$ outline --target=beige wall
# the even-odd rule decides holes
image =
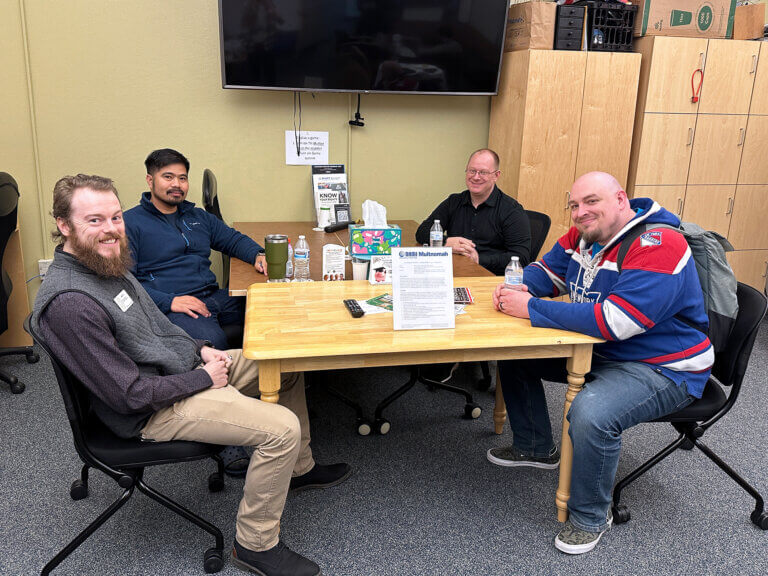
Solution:
[[[4,44],[0,55],[4,87],[0,94],[4,129],[0,133],[0,169],[12,173],[20,183],[23,245],[28,279],[37,273],[37,259],[52,256],[53,244],[46,238],[52,225],[49,217],[51,189],[60,176],[76,172],[95,173],[115,178],[125,208],[135,205],[145,187],[143,159],[152,148],[176,147],[192,160],[190,200],[199,202],[203,168],[211,168],[218,178],[221,206],[226,220],[311,220],[312,214],[309,167],[284,164],[284,131],[293,128],[293,97],[291,93],[221,89],[217,4],[216,0],[1,0],[0,5],[0,31]],[[341,94],[304,94],[302,129],[330,132],[330,162],[347,164],[355,218],[361,216],[360,202],[370,197],[386,205],[392,219],[422,219],[446,194],[463,189],[463,166],[469,152],[488,143],[489,97],[363,95],[361,108],[367,126],[353,129],[346,123],[353,116],[356,96]],[[35,293],[39,281],[30,282],[30,295]]]

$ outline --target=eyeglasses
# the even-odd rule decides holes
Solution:
[[[491,171],[481,170],[470,169],[466,169],[465,172],[469,177],[473,177],[477,175],[484,179],[486,179],[498,172],[498,170]]]

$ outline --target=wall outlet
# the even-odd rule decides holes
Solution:
[[[39,271],[39,275],[43,278],[44,278],[46,273],[47,273],[48,268],[52,262],[54,260],[50,259],[41,259],[38,261]]]

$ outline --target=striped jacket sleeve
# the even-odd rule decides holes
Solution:
[[[561,237],[551,250],[539,260],[531,264],[524,269],[524,283],[528,286],[530,293],[538,297],[553,296],[558,296],[567,292],[565,281],[566,272],[575,248],[578,243],[579,233],[575,228],[571,228],[568,233]]]
[[[553,302],[532,299],[528,305],[533,326],[553,327],[576,331],[610,341],[625,340],[651,329],[657,324],[672,317],[701,297],[701,291],[693,264],[687,266],[691,258],[690,249],[682,235],[673,230],[662,230],[655,233],[661,235],[659,243],[644,243],[642,237],[637,239],[630,248],[624,260],[621,273],[608,294],[602,294],[598,302],[572,303]]]

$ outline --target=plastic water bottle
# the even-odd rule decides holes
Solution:
[[[440,220],[435,219],[430,231],[430,247],[443,247],[443,230],[440,224]]]
[[[304,235],[300,235],[297,245],[293,251],[294,255],[294,282],[304,282],[310,280],[310,269],[309,265],[310,259],[310,250]]]
[[[293,278],[293,249],[291,244],[289,240],[288,247],[288,258],[286,264],[286,275],[285,273],[286,278]]]
[[[519,261],[519,257],[515,256],[512,256],[510,262],[506,267],[505,272],[505,284],[509,287],[517,289],[523,284],[523,270]]]

